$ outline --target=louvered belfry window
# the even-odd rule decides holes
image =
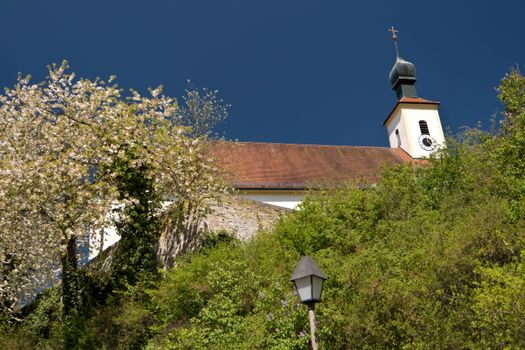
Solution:
[[[422,135],[430,135],[429,132],[428,126],[426,121],[420,120],[422,121],[419,121],[420,130]]]

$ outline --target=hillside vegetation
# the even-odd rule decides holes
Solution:
[[[19,323],[4,322],[0,348],[13,349],[35,348],[52,349],[63,347],[93,349],[309,349],[307,308],[299,304],[288,278],[302,255],[312,255],[327,276],[322,301],[317,308],[319,342],[322,349],[487,349],[514,349],[525,348],[525,134],[525,77],[513,71],[502,80],[498,96],[507,108],[492,132],[468,129],[450,142],[440,157],[418,166],[409,165],[385,170],[378,184],[364,190],[354,184],[309,195],[300,210],[282,218],[271,232],[263,232],[244,244],[223,233],[207,236],[201,249],[179,259],[177,266],[158,277],[145,278],[118,291],[104,291],[104,281],[94,272],[84,272],[86,306],[77,320],[60,323],[59,294],[53,289],[46,292]],[[75,335],[64,344],[63,332]]]

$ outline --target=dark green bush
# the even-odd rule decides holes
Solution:
[[[1,323],[0,347],[8,349],[40,348],[169,349],[309,349],[307,309],[297,301],[289,277],[301,255],[312,255],[327,276],[322,302],[316,308],[319,328],[318,333],[321,349],[525,349],[525,224],[525,169],[524,165],[525,143],[525,79],[515,71],[504,79],[500,96],[508,107],[500,131],[492,133],[469,130],[455,140],[449,140],[448,147],[440,156],[423,164],[386,169],[376,185],[365,188],[353,185],[311,193],[298,210],[282,218],[272,232],[262,233],[244,244],[225,233],[204,237],[202,249],[179,259],[177,266],[156,280],[151,274],[131,276],[132,283],[122,290],[107,292],[107,282],[94,279],[85,291],[92,309],[82,309],[82,315],[60,324],[57,294],[50,291],[34,305],[32,312],[18,324]]]

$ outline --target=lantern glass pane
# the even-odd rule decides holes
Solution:
[[[312,298],[317,301],[320,301],[323,284],[324,281],[320,278],[316,276],[312,276],[313,288],[313,294]]]
[[[311,300],[312,296],[311,295],[312,288],[311,287],[311,280],[310,276],[307,276],[294,280],[295,285],[301,301],[306,301]]]

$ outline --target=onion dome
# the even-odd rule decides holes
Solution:
[[[417,97],[415,88],[416,76],[416,68],[414,64],[400,57],[397,41],[397,31],[393,27],[388,30],[392,32],[392,37],[396,50],[396,61],[389,75],[389,78],[392,89],[396,91],[398,99],[405,97]]]
[[[411,80],[415,82],[416,78],[416,68],[414,64],[398,56],[394,65],[389,75],[389,79],[393,88],[397,84],[399,80]]]

